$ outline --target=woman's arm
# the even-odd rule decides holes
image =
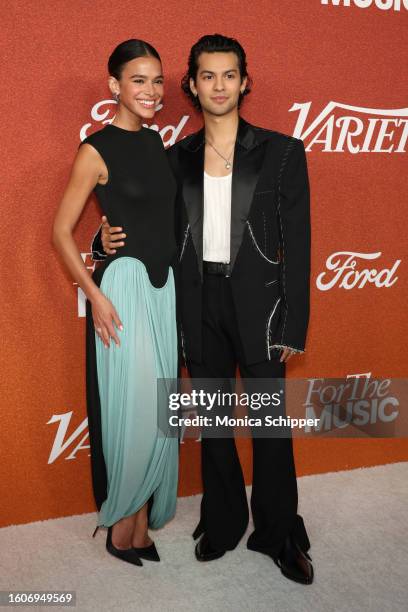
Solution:
[[[111,303],[104,295],[88,273],[73,236],[73,231],[83,210],[89,196],[96,184],[107,176],[106,167],[98,152],[90,145],[84,144],[79,150],[73,164],[71,175],[55,217],[52,237],[54,246],[61,255],[64,262],[74,279],[79,285],[92,305],[95,328],[104,342],[105,346],[109,346],[111,336],[118,346],[119,342],[113,323],[121,330],[122,326],[116,311]]]

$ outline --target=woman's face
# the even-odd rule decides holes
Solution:
[[[112,93],[120,95],[120,104],[124,106],[127,110],[144,120],[150,119],[154,117],[156,107],[161,102],[163,95],[163,82],[162,67],[160,62],[156,57],[148,56],[134,59],[128,62],[123,66],[120,81],[110,76],[109,83]]]

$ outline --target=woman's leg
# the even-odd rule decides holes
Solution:
[[[136,548],[141,548],[152,545],[152,541],[148,534],[148,502],[133,516],[135,517],[134,528],[132,539],[132,546]]]
[[[132,547],[132,536],[135,522],[136,518],[136,514],[121,519],[114,524],[112,528],[112,543],[116,548],[121,549],[128,549]]]
[[[112,542],[115,547],[121,549],[127,549],[131,547],[141,548],[151,545],[152,541],[148,534],[148,502],[141,509],[132,515],[119,520],[113,525],[112,532]]]

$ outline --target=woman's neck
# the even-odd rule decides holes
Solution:
[[[119,105],[119,107],[112,124],[123,129],[131,131],[139,131],[142,127],[142,118],[130,112],[126,109]]]

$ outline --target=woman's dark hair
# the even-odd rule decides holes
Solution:
[[[156,58],[161,62],[161,59],[158,53],[154,47],[145,41],[137,39],[130,39],[119,44],[114,50],[110,56],[108,62],[108,68],[109,74],[119,80],[124,66],[127,62],[140,57],[152,56]]]
[[[206,35],[200,38],[192,47],[189,55],[187,71],[181,81],[181,88],[197,109],[201,110],[201,105],[197,96],[192,93],[190,87],[190,79],[192,79],[195,83],[198,69],[198,61],[199,57],[202,53],[229,52],[235,53],[238,59],[238,63],[241,79],[248,78],[247,85],[243,93],[239,95],[238,107],[240,107],[243,97],[249,93],[251,89],[251,80],[248,75],[247,68],[246,54],[242,46],[236,39],[227,37],[220,34],[214,34],[212,35]]]

